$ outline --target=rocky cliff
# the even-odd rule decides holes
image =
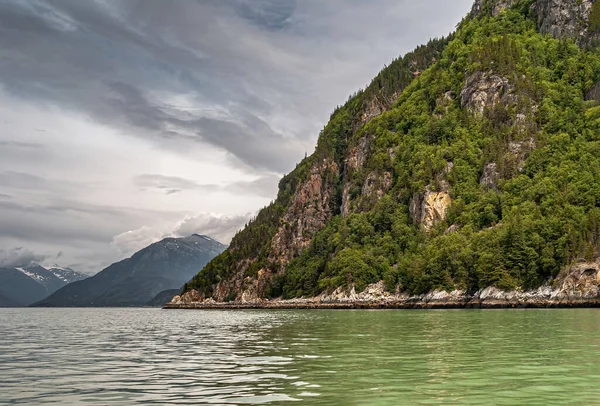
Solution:
[[[312,296],[323,302],[340,295],[360,295],[383,286],[379,300],[430,302],[429,296],[462,303],[493,297],[521,298],[534,292],[563,300],[569,288],[585,290],[584,299],[593,298],[596,284],[588,269],[578,275],[572,264],[579,259],[596,264],[600,234],[600,214],[595,203],[600,201],[600,174],[596,174],[596,131],[600,126],[599,90],[600,58],[595,50],[600,22],[600,8],[592,0],[476,0],[470,14],[449,38],[437,39],[392,62],[370,84],[337,109],[321,133],[315,151],[280,181],[279,197],[234,238],[228,250],[213,260],[185,286],[185,293],[173,302],[187,305],[202,302],[262,303],[265,298]]]

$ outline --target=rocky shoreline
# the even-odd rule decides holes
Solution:
[[[204,301],[184,303],[172,302],[164,305],[163,309],[293,309],[489,309],[512,308],[575,308],[600,307],[600,297],[554,297],[545,293],[539,294],[531,292],[500,291],[493,288],[489,288],[474,295],[465,295],[455,296],[453,292],[434,291],[426,295],[405,298],[389,297],[373,300],[353,299],[341,300],[322,300],[318,297],[286,300],[278,299],[247,302],[236,301],[228,302]]]
[[[421,309],[528,308],[567,308],[600,307],[600,262],[582,262],[571,266],[569,271],[556,280],[552,281],[537,289],[526,291],[516,290],[506,291],[491,287],[469,294],[465,291],[457,290],[450,292],[436,290],[423,295],[411,296],[405,293],[392,293],[386,290],[383,281],[368,286],[364,291],[357,293],[354,288],[346,289],[341,287],[330,293],[325,292],[316,297],[291,299],[287,300],[279,299],[266,300],[241,294],[238,300],[227,302],[218,302],[210,298],[204,298],[194,289],[179,296],[175,296],[171,302],[165,305],[163,309]]]

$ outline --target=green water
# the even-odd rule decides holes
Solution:
[[[148,309],[0,309],[0,403],[23,404],[243,404],[283,404],[289,402],[330,405],[412,405],[416,404],[497,405],[587,405],[600,404],[600,311],[595,309],[541,310],[371,311],[165,311]]]

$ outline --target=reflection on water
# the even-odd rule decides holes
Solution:
[[[600,404],[600,311],[593,309],[570,310],[416,311],[166,311],[155,309],[0,309],[0,404],[92,404],[101,405],[134,404],[249,404],[300,401],[310,404],[581,404]]]

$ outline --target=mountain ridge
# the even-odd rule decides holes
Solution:
[[[40,300],[64,286],[72,282],[84,279],[88,276],[80,273],[68,268],[62,268],[54,265],[48,269],[38,264],[31,264],[23,267],[10,267],[0,268],[0,292],[3,298],[0,298],[0,306],[24,306]]]
[[[105,306],[142,306],[163,290],[180,288],[186,282],[211,259],[224,250],[226,246],[207,236],[196,234],[191,236],[178,238],[172,237],[165,238],[138,251],[129,258],[119,261],[109,266],[88,279],[67,285],[46,298],[33,305],[38,307]]]

